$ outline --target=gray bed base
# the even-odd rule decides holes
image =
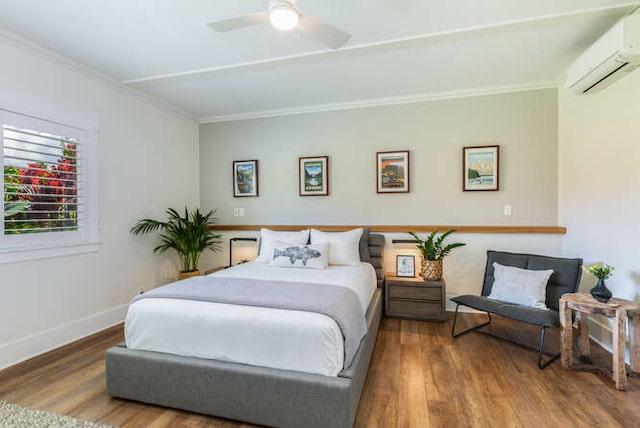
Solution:
[[[375,292],[366,314],[368,332],[363,339],[350,367],[344,369],[337,377],[333,377],[306,373],[154,352],[127,349],[123,343],[106,351],[106,375],[107,391],[111,396],[263,425],[282,427],[351,427],[356,417],[360,397],[362,392],[382,315],[382,284],[383,273],[382,250],[385,238],[381,235],[371,235],[369,246],[372,263],[376,269],[379,287]]]

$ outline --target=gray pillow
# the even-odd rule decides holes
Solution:
[[[494,281],[491,294],[487,297],[502,301],[531,307],[541,309],[547,309],[545,303],[546,291],[546,287],[550,277],[554,273],[554,269],[542,270],[532,270],[503,265],[493,262],[494,274]]]
[[[363,228],[362,234],[360,238],[359,245],[360,261],[370,263],[371,261],[370,255],[368,247],[369,243],[370,228]]]

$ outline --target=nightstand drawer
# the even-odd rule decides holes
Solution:
[[[404,286],[391,284],[388,289],[389,293],[389,298],[416,299],[440,301],[442,292],[441,287],[413,286]]]
[[[443,309],[440,302],[421,302],[406,300],[394,300],[389,300],[388,315],[391,316],[395,316],[420,319],[434,319],[439,320],[443,318]]]

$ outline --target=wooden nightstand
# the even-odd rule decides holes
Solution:
[[[425,281],[421,278],[413,278],[390,276],[385,276],[385,312],[387,316],[422,320],[445,321],[445,315],[446,285],[444,280],[436,281]]]

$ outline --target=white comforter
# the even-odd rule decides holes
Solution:
[[[136,301],[129,308],[125,322],[125,335],[127,348],[147,350],[268,367],[335,376],[342,370],[344,359],[344,345],[341,331],[333,319],[325,315],[307,312],[176,299],[153,298]],[[221,277],[238,277],[299,282],[324,283],[348,287],[356,292],[365,313],[376,287],[376,278],[374,268],[366,262],[356,266],[331,266],[323,270],[273,267],[266,263],[251,262],[212,274]]]

